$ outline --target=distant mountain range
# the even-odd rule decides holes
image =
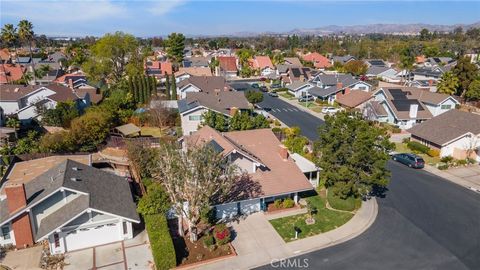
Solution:
[[[345,26],[331,25],[315,28],[299,28],[284,32],[265,32],[261,33],[249,32],[239,32],[231,35],[234,36],[245,36],[268,35],[294,35],[292,34],[301,35],[318,35],[341,34],[341,33],[348,34],[368,34],[372,33],[395,34],[414,34],[418,33],[425,28],[432,32],[434,31],[443,32],[448,32],[452,31],[457,27],[461,27],[465,30],[472,28],[480,28],[480,21],[472,24],[458,24],[448,25],[426,24],[419,23],[413,24],[379,24],[357,25]]]

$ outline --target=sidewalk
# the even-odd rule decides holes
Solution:
[[[312,115],[323,120],[324,120],[324,114],[313,111],[301,105],[295,100],[290,100],[286,98],[279,95],[279,97],[281,100],[286,102],[294,106],[299,109]]]
[[[199,267],[198,269],[249,269],[265,265],[278,260],[296,256],[342,243],[351,239],[361,234],[373,224],[378,212],[378,207],[375,197],[362,204],[361,208],[357,212],[347,223],[338,228],[328,232],[314,236],[285,243],[268,221],[266,217],[263,213],[257,213],[253,214],[233,225],[235,231],[237,236],[232,243],[239,255],[235,257]]]
[[[454,183],[475,191],[480,192],[480,166],[476,166],[459,168],[454,168],[446,170],[440,170],[433,166],[425,165],[424,170]]]

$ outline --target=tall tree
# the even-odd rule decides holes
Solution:
[[[165,80],[166,78],[165,85],[165,89],[166,99],[169,100],[171,99],[171,89],[169,80],[170,80],[168,75],[165,71]]]
[[[343,66],[343,67],[346,72],[351,73],[351,74],[356,76],[365,75],[368,69],[367,65],[363,62],[365,61],[357,60],[353,60],[348,62]]]
[[[466,99],[469,100],[480,100],[480,78],[477,78],[477,79],[471,82],[465,95]]]
[[[478,68],[475,64],[471,63],[469,58],[465,57],[460,57],[457,61],[457,63],[453,69],[452,70],[453,74],[459,79],[460,83],[459,89],[457,93],[459,95],[462,97],[465,97],[465,95],[468,90],[468,88],[472,81],[476,79],[479,74]]]
[[[35,64],[33,60],[32,43],[34,37],[33,24],[27,20],[21,20],[18,24],[18,36],[23,43],[28,45],[29,49],[30,56],[32,63],[33,74],[33,78],[34,84],[36,84],[35,69]]]
[[[183,34],[179,33],[172,33],[168,36],[167,43],[167,54],[168,58],[172,60],[175,65],[177,65],[183,61],[185,45],[185,37]]]
[[[151,88],[150,93],[152,95],[157,96],[157,82],[155,77],[153,76],[148,77],[150,78],[150,84]]]
[[[176,79],[174,74],[172,74],[171,89],[171,99],[173,100],[177,100],[177,94]]]
[[[460,85],[459,79],[451,72],[447,72],[442,75],[442,76],[437,85],[437,89],[439,93],[443,93],[445,94],[452,95],[456,94],[457,90]]]
[[[197,241],[199,232],[197,226],[200,221],[202,209],[211,204],[213,198],[219,198],[223,199],[233,185],[235,179],[239,177],[237,167],[226,159],[219,153],[207,144],[196,146],[191,146],[185,151],[176,148],[171,144],[161,144],[158,153],[156,168],[157,170],[154,179],[162,184],[170,199],[177,215],[186,219],[189,228],[190,240],[193,242]]]
[[[390,143],[385,129],[376,127],[374,123],[365,121],[360,114],[356,113],[352,114],[346,112],[342,112],[332,116],[325,117],[325,124],[319,128],[319,140],[315,143],[314,152],[318,160],[317,165],[322,168],[322,177],[328,187],[332,187],[334,192],[343,198],[354,196],[366,195],[376,187],[383,187],[387,186],[389,173],[386,167],[386,163],[389,159],[388,153],[394,146]]]
[[[14,47],[15,53],[17,56],[16,51],[16,44],[18,37],[16,30],[16,29],[13,24],[5,24],[3,28],[1,30],[1,39],[6,43],[7,47]],[[6,79],[8,84],[10,82],[8,80],[9,76],[5,76]],[[4,63],[5,62],[2,62],[2,66]],[[18,55],[17,58],[18,60]]]

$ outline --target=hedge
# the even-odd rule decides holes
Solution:
[[[414,141],[411,141],[407,143],[407,147],[410,149],[415,152],[418,152],[426,154],[429,152],[430,148],[418,142]]]
[[[149,236],[152,253],[156,267],[156,269],[170,269],[176,267],[176,256],[174,247],[172,239],[170,235],[166,217],[162,215],[148,215],[144,217],[144,219],[146,228]]]

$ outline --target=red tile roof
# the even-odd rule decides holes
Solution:
[[[11,57],[9,50],[6,48],[4,48],[0,50],[0,60],[6,61],[10,59]]]
[[[18,80],[21,79],[25,71],[24,67],[20,65],[6,64],[0,64],[0,84],[4,84],[13,82]]]
[[[313,62],[315,67],[320,69],[327,68],[331,66],[330,60],[324,56],[320,54],[315,52],[316,53],[310,53],[306,55],[303,56],[303,60],[311,62]]]
[[[267,67],[274,68],[274,67],[269,57],[267,56],[256,56],[255,58],[251,60],[252,66],[253,68],[258,69],[262,69],[260,70],[267,68]]]
[[[219,56],[218,59],[220,68],[223,70],[227,71],[231,71],[235,72],[237,71],[236,58],[233,56]]]

